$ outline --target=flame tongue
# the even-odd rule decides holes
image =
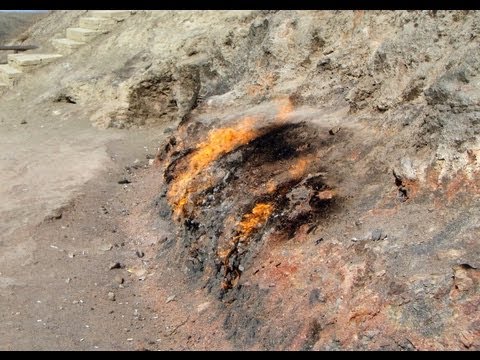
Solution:
[[[230,263],[230,257],[235,257],[239,249],[239,242],[243,245],[248,245],[249,240],[252,233],[258,230],[265,225],[274,209],[274,205],[271,203],[257,203],[251,211],[251,212],[244,214],[241,221],[237,225],[238,235],[233,238],[227,245],[226,247],[221,247],[217,250],[217,254],[225,266],[225,275],[222,284],[222,289],[227,289],[231,288],[237,284],[241,275],[241,271]]]
[[[188,202],[191,194],[205,188],[205,184],[210,183],[204,179],[202,181],[203,185],[194,186],[193,180],[213,162],[221,156],[232,151],[238,147],[249,142],[257,136],[257,132],[254,128],[255,118],[251,117],[246,117],[234,127],[222,128],[210,131],[209,135],[207,140],[199,144],[189,158],[185,171],[178,176],[171,186],[167,194],[169,201],[174,208],[174,215],[179,216],[184,213],[184,209]]]
[[[257,203],[251,212],[244,214],[241,221],[236,226],[238,233],[227,245],[216,250],[219,257],[226,265],[230,256],[236,249],[239,243],[247,244],[252,233],[261,228],[268,220],[274,209],[274,205],[271,203]]]
[[[240,241],[247,239],[251,234],[254,231],[265,224],[270,216],[274,208],[271,203],[257,203],[251,212],[244,215],[242,221],[238,225],[240,233]]]
[[[207,140],[200,143],[189,157],[184,171],[176,177],[167,194],[168,199],[174,210],[175,217],[179,217],[185,214],[186,207],[191,200],[191,195],[207,189],[210,183],[208,176],[205,176],[195,185],[195,178],[206,169],[216,160],[221,156],[234,150],[240,146],[248,143],[259,135],[259,131],[253,127],[257,119],[250,116],[244,118],[234,126],[216,129],[209,132]],[[278,101],[278,111],[276,117],[276,123],[284,123],[293,110],[293,105],[288,97]]]

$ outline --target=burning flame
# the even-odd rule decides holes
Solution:
[[[191,184],[192,180],[212,163],[222,155],[232,151],[236,148],[249,142],[257,136],[257,132],[254,128],[255,118],[251,117],[246,117],[235,126],[233,127],[217,129],[210,131],[208,139],[198,145],[188,160],[188,164],[186,170],[176,178],[169,190],[167,195],[170,202],[174,208],[174,213],[178,216],[182,214],[191,194],[196,190]]]
[[[265,224],[270,216],[274,208],[271,203],[257,203],[251,212],[244,215],[242,221],[238,225],[238,227],[240,232],[239,236],[240,240],[244,240],[250,236],[252,232],[256,230]]]
[[[221,247],[217,250],[217,254],[224,263],[227,263],[230,256],[236,248],[238,243],[241,242],[245,243],[253,232],[259,229],[266,223],[274,209],[273,203],[257,203],[250,213],[244,214],[241,221],[237,225],[238,234],[225,246]]]

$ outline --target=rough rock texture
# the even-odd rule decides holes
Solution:
[[[480,264],[478,235],[480,83],[478,50],[480,17],[477,11],[321,11],[169,12],[139,11],[108,34],[100,36],[74,53],[36,72],[36,77],[21,81],[17,91],[3,95],[17,99],[35,81],[36,103],[71,99],[96,126],[126,128],[171,123],[171,138],[161,145],[154,165],[164,180],[152,205],[157,211],[158,221],[175,231],[159,245],[158,271],[170,274],[158,278],[159,284],[167,285],[175,275],[177,288],[191,293],[202,291],[212,299],[206,311],[216,320],[185,325],[185,337],[199,329],[220,335],[209,339],[210,348],[260,349],[480,349]],[[54,12],[32,29],[32,40],[63,32],[59,27],[41,26],[61,19],[65,12]],[[71,19],[82,13],[72,12]]]
[[[470,12],[314,12],[300,18],[294,11],[259,15],[250,25],[246,39],[247,53],[233,34],[223,44],[238,44],[241,59],[234,75],[217,66],[226,73],[222,95],[204,90],[211,98],[192,112],[157,157],[164,166],[165,190],[157,202],[162,216],[172,216],[179,226],[175,245],[166,252],[170,265],[181,262],[192,287],[202,286],[224,303],[226,337],[240,348],[293,349],[479,349],[479,312],[479,252],[477,219],[479,187],[478,156],[479,87],[478,14]],[[231,55],[225,50],[226,55],[213,53],[210,65]]]
[[[21,41],[23,37],[28,37],[27,33],[21,33],[34,23],[47,15],[44,13],[30,13],[8,12],[0,12],[0,45],[10,45],[17,44]],[[0,51],[0,63],[7,63],[7,53],[13,53],[13,51]],[[17,38],[18,41],[13,42],[12,39]]]

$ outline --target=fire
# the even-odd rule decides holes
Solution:
[[[270,216],[274,208],[271,203],[257,203],[251,212],[244,215],[242,221],[238,224],[240,240],[244,240],[250,236],[252,232],[256,230],[265,224]]]
[[[228,244],[221,246],[217,250],[217,254],[224,263],[227,263],[230,256],[237,246],[239,242],[246,243],[250,235],[255,231],[262,227],[266,223],[274,209],[273,203],[257,203],[250,213],[244,214],[241,221],[237,225],[238,234],[230,240]]]
[[[187,196],[185,196],[181,198],[178,202],[178,206],[183,208],[187,204],[188,200]]]
[[[220,156],[231,151],[239,146],[247,143],[255,137],[256,133],[253,129],[254,118],[248,116],[235,127],[231,128],[222,128],[211,131],[207,141],[201,143],[191,158],[189,164],[189,169],[196,174],[197,174]]]
[[[233,127],[217,129],[210,131],[208,139],[198,145],[190,157],[185,171],[176,178],[169,190],[167,195],[170,202],[174,208],[174,212],[177,216],[182,214],[191,194],[196,190],[192,184],[192,180],[212,163],[222,155],[232,151],[236,148],[249,142],[257,136],[257,132],[254,128],[255,118],[251,117],[247,117]]]

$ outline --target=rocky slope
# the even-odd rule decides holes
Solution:
[[[7,12],[0,12],[0,45],[4,45],[9,44],[11,40],[18,36],[29,28],[33,24],[46,15],[43,13],[29,13]],[[0,57],[0,63],[5,63],[7,59],[6,58],[6,52],[1,50]],[[20,35],[20,40],[23,36],[27,36],[26,34],[21,36]]]
[[[189,322],[178,331],[178,338],[200,343],[193,334],[197,332],[221,334],[207,338],[210,348],[263,349],[480,349],[480,273],[478,232],[480,84],[478,52],[480,17],[476,11],[311,11],[173,12],[138,11],[111,32],[37,72],[1,98],[2,106],[43,106],[66,99],[97,128],[138,128],[169,124],[169,139],[161,143],[152,172],[160,179],[147,207],[154,212],[151,219],[172,232],[157,244],[157,270],[156,285],[169,288],[174,278],[177,293],[200,293],[209,300],[208,317],[217,320]],[[35,25],[30,32],[31,40],[44,41],[83,13],[57,11]],[[133,215],[129,227],[136,228]]]
[[[294,349],[445,349],[478,348],[478,317],[472,316],[479,303],[478,241],[477,237],[478,182],[479,58],[477,52],[478,17],[476,13],[394,12],[360,12],[314,13],[297,18],[295,13],[266,14],[254,20],[249,29],[248,50],[235,72],[224,77],[236,82],[194,110],[158,158],[165,166],[166,193],[159,203],[161,215],[170,207],[179,226],[172,258],[185,264],[193,286],[204,286],[226,305],[224,326],[231,341],[241,348]],[[209,64],[228,57],[218,54]],[[206,97],[217,94],[205,86]],[[234,104],[226,110],[226,100]]]
[[[7,12],[0,12],[0,41],[2,44],[11,40],[17,36],[22,32],[28,29],[29,26],[38,21],[46,15],[43,13],[29,13]]]

